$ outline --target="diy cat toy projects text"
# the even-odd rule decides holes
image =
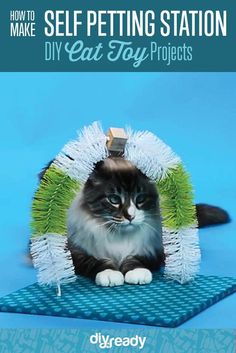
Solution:
[[[90,126],[84,128],[76,140],[67,143],[47,170],[35,194],[32,207],[32,222],[31,251],[34,265],[38,272],[38,284],[57,285],[59,296],[61,292],[60,285],[76,280],[71,254],[66,248],[67,242],[67,212],[76,194],[88,179],[96,164],[109,156],[109,141],[99,124],[95,122]],[[165,263],[164,276],[182,283],[192,280],[198,271],[200,259],[200,254],[197,224],[192,189],[188,175],[184,169],[180,159],[163,141],[150,132],[135,132],[128,129],[126,143],[124,148],[123,157],[128,160],[150,179],[156,182],[160,198],[160,207],[162,216],[163,238],[164,251],[166,258]]]

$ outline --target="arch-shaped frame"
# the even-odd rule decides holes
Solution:
[[[84,128],[77,139],[66,144],[44,175],[36,192],[32,206],[32,219],[31,252],[34,265],[38,271],[38,280],[39,284],[57,285],[60,294],[60,284],[75,280],[74,268],[70,252],[66,249],[67,237],[67,212],[74,197],[88,178],[97,162],[105,159],[109,154],[106,144],[107,138],[98,123],[94,123],[88,127]],[[160,205],[163,228],[163,242],[166,259],[164,275],[181,283],[185,283],[194,278],[198,270],[200,258],[197,224],[192,188],[188,175],[183,166],[179,157],[162,141],[150,132],[134,132],[127,130],[128,138],[123,157],[131,162],[145,174],[156,183],[160,197]]]

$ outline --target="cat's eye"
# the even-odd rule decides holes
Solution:
[[[114,205],[116,205],[116,206],[121,204],[121,198],[120,196],[115,194],[112,194],[107,197],[107,198],[110,203]]]
[[[136,204],[139,205],[143,204],[144,203],[146,199],[146,195],[144,194],[139,194],[136,198]]]

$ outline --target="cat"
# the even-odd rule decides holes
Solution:
[[[67,223],[68,235],[68,246],[71,252],[76,274],[87,276],[94,280],[97,285],[104,286],[119,286],[125,283],[134,284],[149,284],[152,280],[152,272],[160,270],[165,265],[165,256],[162,241],[162,228],[158,192],[155,184],[138,169],[128,161],[120,157],[111,156],[98,163],[82,189],[75,197],[68,211]],[[201,204],[197,204],[196,209],[199,227],[228,222],[229,218],[228,213],[217,207]],[[49,164],[40,174],[40,178],[42,178]]]
[[[74,200],[68,212],[68,241],[75,267],[77,273],[93,278],[98,285],[106,286],[121,285],[125,282],[136,284],[145,284],[151,282],[152,277],[151,270],[158,270],[164,263],[164,252],[162,242],[162,231],[159,206],[158,195],[155,185],[135,167],[128,161],[119,157],[112,157],[98,163],[83,189]]]

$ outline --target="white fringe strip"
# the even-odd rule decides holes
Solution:
[[[67,237],[54,233],[49,233],[42,236],[35,238],[31,239],[31,253],[33,260],[34,267],[39,270],[37,275],[39,284],[56,285],[58,289],[60,296],[60,284],[68,283],[73,281],[77,278],[74,273],[74,268],[70,252],[67,248]]]
[[[177,281],[182,284],[188,282],[193,279],[199,270],[200,259],[201,257],[199,245],[198,230],[195,226],[187,228],[184,228],[178,231],[172,231],[166,228],[163,228],[163,241],[164,249],[166,257],[164,273],[166,277]]]
[[[59,153],[54,162],[55,165],[72,178],[82,183],[86,182],[90,175],[93,171],[96,163],[105,159],[109,155],[108,150],[106,144],[107,138],[98,122],[94,122],[93,124],[89,126],[84,128],[79,135],[78,140],[71,141],[65,145],[61,152]]]
[[[181,161],[179,157],[172,151],[170,147],[152,133],[147,131],[143,131],[135,132],[130,129],[127,130],[128,140],[125,149],[124,158],[128,160],[132,163],[152,180],[159,180],[165,178],[167,175],[169,170],[175,168]]]

